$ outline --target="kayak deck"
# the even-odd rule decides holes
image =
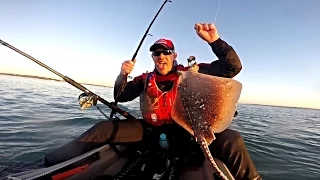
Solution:
[[[58,164],[50,167],[38,169],[20,173],[10,175],[6,178],[11,179],[19,180],[30,179],[43,179],[40,177],[48,176],[55,180],[96,180],[101,179],[97,177],[106,175],[113,176],[119,173],[127,161],[127,158],[119,156],[109,145],[106,145],[101,147],[84,154],[80,156]],[[183,180],[199,179],[200,180],[214,180],[213,173],[214,172],[209,161],[205,160],[203,167],[195,168],[187,168],[183,169],[180,175],[180,179]],[[99,154],[99,159],[89,164],[81,164],[80,167],[74,169],[70,171],[70,169],[66,170],[63,172],[59,172],[58,168],[63,168],[71,164],[76,163],[97,153]],[[231,174],[225,165],[219,160],[215,158],[215,160],[219,168],[230,180],[235,180]],[[127,147],[118,145],[117,148],[122,152],[127,149]],[[107,178],[100,178],[105,179]]]

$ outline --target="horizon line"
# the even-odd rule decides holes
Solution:
[[[40,76],[30,75],[23,74],[5,73],[0,72],[0,75],[14,76],[19,77],[31,78],[36,79],[47,80],[51,80],[61,82],[66,82],[65,80],[61,79],[52,78]],[[266,104],[252,103],[244,102],[240,103],[240,102],[237,104],[250,105],[256,105],[263,106],[278,107],[295,108],[305,109],[320,110],[320,108],[314,107],[310,107],[294,106],[280,105]],[[99,84],[83,83],[78,83],[81,84],[95,86],[101,87],[114,88],[113,86],[103,85]]]

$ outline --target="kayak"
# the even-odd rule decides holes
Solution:
[[[148,172],[149,170],[150,163],[145,163],[146,152],[136,151],[132,151],[128,146],[122,145],[115,145],[119,152],[115,151],[110,145],[105,145],[76,157],[55,165],[48,167],[36,169],[9,175],[5,178],[13,180],[38,180],[42,179],[59,180],[98,180],[102,179],[106,180],[117,179],[178,179],[188,180],[190,179],[207,180],[218,180],[209,161],[205,158],[202,166],[198,167],[184,167],[180,169],[178,176],[175,172],[173,161],[166,164],[167,165],[164,171],[159,173],[152,171]],[[234,180],[234,179],[227,167],[218,159],[214,158],[215,161],[221,171],[227,176],[229,180]],[[158,165],[160,161],[151,160],[151,165]]]

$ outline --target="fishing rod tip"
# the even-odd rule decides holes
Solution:
[[[8,46],[7,45],[9,44],[0,39],[0,45]]]

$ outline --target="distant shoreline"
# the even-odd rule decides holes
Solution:
[[[11,73],[0,73],[0,75],[12,76],[21,77],[31,78],[36,79],[47,80],[51,80],[61,82],[65,82],[64,80],[60,79],[50,78],[38,76],[30,75],[15,74]],[[81,83],[79,84],[88,85],[94,86],[105,87],[112,88],[114,87],[104,85],[100,85],[87,83]]]

